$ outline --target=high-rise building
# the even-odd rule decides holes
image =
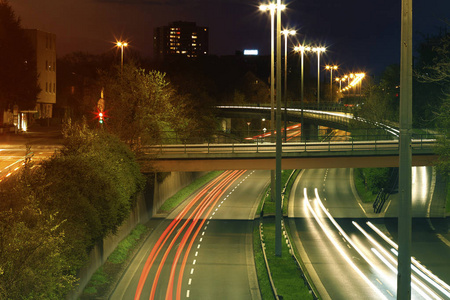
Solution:
[[[193,58],[209,54],[209,31],[208,27],[197,26],[195,22],[188,22],[178,21],[170,23],[166,26],[158,27],[154,29],[154,34],[153,47],[155,59],[159,60],[163,60],[169,57],[182,57]]]
[[[35,29],[26,29],[25,31],[29,38],[36,55],[35,60],[37,65],[38,83],[42,91],[38,95],[36,106],[37,116],[34,118],[52,118],[53,112],[53,106],[56,102],[56,35],[54,34]]]

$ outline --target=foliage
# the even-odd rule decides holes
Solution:
[[[20,19],[16,16],[7,0],[0,0],[0,78],[3,78],[0,82],[0,109],[12,109],[12,105],[19,105],[20,109],[33,109],[40,89],[37,83],[38,75],[36,69],[36,62],[31,43],[21,25]]]
[[[398,121],[399,93],[399,86],[400,74],[398,65],[392,65],[387,67],[383,74],[379,83],[368,86],[365,91],[365,97],[364,104],[359,111],[354,112],[356,117],[361,117],[373,122],[388,121]]]
[[[45,212],[39,202],[39,188],[35,187],[30,179],[37,175],[26,167],[19,176],[11,179],[3,184],[0,196],[0,251],[0,299],[63,299],[65,293],[72,289],[77,280],[72,271],[71,261],[63,254],[66,248],[66,232],[62,229],[65,222],[60,220],[57,213]]]
[[[107,120],[107,130],[113,132],[133,146],[137,146],[141,143],[158,143],[164,136],[164,132],[168,130],[176,130],[180,136],[188,136],[198,129],[207,128],[203,131],[209,131],[212,126],[205,119],[197,110],[200,104],[192,105],[195,101],[189,96],[179,94],[166,78],[165,73],[153,70],[149,72],[130,63],[124,66],[123,71],[116,69],[102,73],[101,81],[105,91],[105,96]]]
[[[429,58],[417,74],[418,79],[425,84],[434,84],[440,86],[440,108],[438,109],[434,108],[434,119],[438,130],[446,136],[440,140],[436,150],[439,155],[438,167],[444,174],[448,174],[450,171],[450,150],[448,138],[450,134],[450,117],[449,113],[450,109],[450,88],[449,84],[450,80],[450,34],[448,34],[438,39],[434,38],[434,45],[428,50]]]
[[[90,130],[85,123],[77,124],[68,123],[64,130],[66,148],[46,161],[42,162],[41,167],[32,169],[27,162],[19,178],[8,179],[6,186],[2,184],[0,207],[0,299],[63,299],[65,294],[74,286],[76,271],[85,264],[88,252],[96,242],[115,232],[129,214],[134,203],[137,192],[143,189],[144,181],[131,150],[117,138],[101,131]]]
[[[357,169],[357,171],[364,179],[366,190],[371,192],[371,193],[376,195],[382,188],[387,191],[392,192],[396,187],[398,172],[397,168],[366,168],[362,169]]]

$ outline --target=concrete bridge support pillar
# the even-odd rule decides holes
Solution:
[[[307,141],[316,141],[318,140],[319,132],[319,126],[315,124],[306,122],[303,125],[302,133]]]

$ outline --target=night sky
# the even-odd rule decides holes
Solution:
[[[57,34],[58,58],[74,51],[83,51],[95,54],[106,52],[114,46],[115,37],[128,40],[131,46],[145,56],[152,57],[152,39],[154,27],[163,26],[173,21],[190,21],[210,28],[210,54],[223,55],[231,55],[244,49],[259,49],[261,54],[270,54],[270,14],[259,12],[258,7],[262,2],[251,0],[83,0],[9,0],[11,5],[25,28],[36,28]],[[282,15],[282,26],[297,29],[297,35],[291,42],[305,41],[313,45],[320,44],[327,47],[327,52],[323,59],[324,63],[336,63],[343,69],[363,70],[371,74],[379,75],[386,66],[395,63],[399,63],[400,55],[400,28],[401,0],[295,0],[285,2],[288,8]],[[445,28],[445,23],[441,20],[450,19],[450,0],[413,0],[414,41],[415,45],[427,35],[439,34],[439,27]]]

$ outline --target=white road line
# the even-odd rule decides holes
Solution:
[[[188,285],[191,285],[192,281],[192,278],[189,278],[188,283]]]
[[[193,274],[194,272],[194,268],[191,268],[190,274]]]
[[[190,290],[187,290],[186,297],[189,298],[190,294]]]
[[[197,249],[199,249],[201,245],[199,244],[198,243]]]
[[[196,260],[194,258],[193,263],[194,266],[196,264]]]
[[[199,256],[198,255],[198,251],[195,252],[195,257]]]

